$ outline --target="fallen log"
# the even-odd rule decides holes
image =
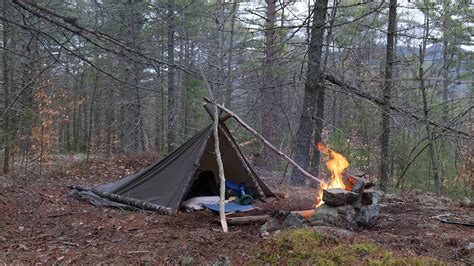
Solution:
[[[452,220],[442,219],[440,219],[438,220],[442,223],[450,224],[459,225],[470,227],[474,227],[474,223],[466,222],[460,222]]]
[[[320,183],[322,181],[321,180],[315,177],[306,171],[288,156],[274,146],[269,142],[255,130],[247,124],[239,117],[233,112],[230,110],[219,104],[216,104],[217,107],[227,113],[232,117],[247,130],[259,139],[262,143],[268,147],[282,158],[289,162],[292,165],[298,170],[306,177]],[[211,102],[213,101],[206,97],[204,97],[203,100],[209,103],[213,103]]]
[[[234,217],[228,217],[227,219],[227,223],[233,225],[238,225],[251,223],[256,222],[266,221],[269,217],[268,215],[255,215],[257,216],[252,216]]]
[[[143,201],[136,199],[116,194],[89,188],[78,186],[70,185],[72,186],[67,186],[71,189],[74,189],[78,191],[88,191],[93,193],[101,197],[120,203],[124,204],[141,209],[155,212],[159,214],[174,216],[178,211],[175,209],[152,203]]]

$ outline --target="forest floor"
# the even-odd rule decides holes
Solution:
[[[268,240],[258,234],[262,223],[230,227],[227,234],[221,232],[216,215],[208,211],[189,213],[183,212],[174,217],[157,215],[152,213],[139,211],[126,211],[110,208],[98,208],[84,201],[66,197],[68,191],[67,184],[89,186],[117,179],[135,172],[149,164],[153,158],[149,157],[128,158],[122,155],[109,160],[94,159],[87,167],[82,163],[76,163],[57,171],[32,180],[9,182],[5,179],[0,182],[0,264],[37,263],[116,263],[163,262],[187,264],[210,263],[217,265],[231,263],[239,264],[259,260],[259,250],[268,247]],[[386,195],[382,200],[381,215],[376,226],[372,229],[351,232],[340,229],[320,229],[337,237],[339,245],[352,245],[358,243],[372,243],[398,257],[419,256],[429,257],[452,264],[474,263],[474,227],[442,223],[433,216],[451,213],[450,219],[473,222],[474,208],[461,206],[455,202],[417,191],[413,191],[402,195]],[[287,193],[288,198],[266,203],[256,203],[263,209],[249,214],[268,213],[273,210],[303,210],[310,209],[315,196],[314,189],[269,184],[277,191]],[[320,249],[324,251],[326,245],[320,245]]]

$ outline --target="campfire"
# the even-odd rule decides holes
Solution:
[[[278,211],[270,215],[266,224],[262,227],[265,232],[280,230],[284,228],[291,228],[309,226],[334,226],[347,229],[366,228],[374,226],[379,215],[379,207],[378,203],[381,193],[371,188],[373,185],[365,174],[359,171],[349,168],[350,165],[347,159],[341,154],[331,149],[322,143],[317,143],[318,150],[327,157],[326,166],[329,172],[329,178],[322,178],[312,210],[286,212],[282,211]]]
[[[319,143],[317,145],[318,150],[331,158],[326,164],[327,168],[331,173],[330,181],[328,184],[323,178],[320,184],[319,192],[315,203],[315,207],[321,206],[324,202],[323,198],[324,190],[333,189],[346,189],[346,186],[343,181],[343,175],[345,170],[349,167],[349,163],[346,158],[342,155],[330,149],[323,144]]]
[[[323,178],[316,199],[314,212],[312,212],[310,218],[312,223],[318,225],[331,225],[348,228],[361,227],[372,227],[375,223],[379,213],[378,199],[380,195],[378,191],[371,189],[373,185],[365,175],[366,174],[353,170],[348,172],[349,164],[347,159],[341,154],[329,148],[320,142],[317,146],[319,151],[329,157],[325,165],[331,174],[328,183]]]

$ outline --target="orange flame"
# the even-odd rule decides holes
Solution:
[[[330,156],[330,160],[326,162],[327,169],[331,172],[331,178],[329,183],[325,182],[323,178],[320,184],[320,188],[315,202],[316,208],[324,203],[322,199],[323,195],[323,190],[326,189],[337,188],[346,189],[346,186],[343,181],[343,174],[345,170],[349,167],[349,163],[346,158],[342,155],[329,148],[323,144],[317,142],[317,147],[320,152]]]

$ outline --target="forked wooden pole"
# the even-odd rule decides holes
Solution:
[[[206,78],[201,67],[201,74],[204,79],[208,89],[210,97],[214,100],[210,103],[213,105],[213,125],[214,147],[215,155],[218,167],[218,172],[220,180],[220,204],[219,213],[221,225],[224,232],[228,232],[228,227],[226,219],[225,210],[225,177],[223,164],[221,156],[218,132],[219,116],[219,110],[213,96],[212,90]]]
[[[239,117],[233,112],[232,111],[217,103],[215,103],[210,99],[206,97],[202,98],[207,102],[216,106],[220,109],[226,112],[231,116],[246,129],[255,136],[274,152],[287,161],[296,168],[306,177],[312,180],[316,181],[320,183],[322,181],[321,180],[315,177],[306,171],[288,156],[274,146],[269,142],[255,130],[247,124]]]

